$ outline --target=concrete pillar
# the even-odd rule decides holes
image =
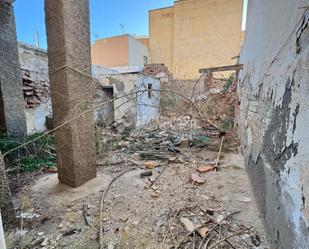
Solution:
[[[24,109],[24,102],[22,86],[22,80],[17,44],[15,21],[13,5],[12,4],[13,0],[0,0],[0,85],[1,89],[0,106],[0,128],[6,128],[8,135],[16,137],[22,137],[25,135],[27,130]]]
[[[90,35],[89,4],[89,0],[45,0],[46,27],[47,31],[48,45],[49,72],[52,98],[54,127],[61,125],[64,122],[84,111],[92,104],[93,99],[91,71]],[[95,150],[95,134],[94,127],[93,112],[89,112],[76,119],[55,132],[57,156],[57,162],[60,182],[71,186],[76,187],[95,177],[96,175]]]

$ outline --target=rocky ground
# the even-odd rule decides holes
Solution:
[[[108,142],[105,138],[99,147],[104,153],[98,158],[98,177],[78,188],[74,189],[58,183],[57,173],[51,170],[36,177],[34,181],[23,188],[16,196],[16,203],[20,226],[8,235],[8,248],[99,248],[100,213],[102,212],[103,248],[149,249],[166,248],[267,248],[267,244],[243,163],[243,158],[239,153],[223,152],[220,157],[219,168],[214,168],[218,154],[217,148],[200,132],[181,133],[178,137],[175,133],[160,129],[149,129],[145,131],[136,131],[129,135],[114,134]],[[123,175],[115,180],[106,194],[102,208],[100,206],[102,196],[109,183],[125,170]],[[141,177],[142,172],[150,176]],[[103,135],[111,131],[102,131]]]
[[[238,152],[238,142],[233,130],[236,101],[234,88],[230,87],[228,91],[221,90],[213,95],[207,90],[206,98],[196,98],[194,104],[197,109],[192,110],[193,102],[180,100],[162,95],[163,115],[152,121],[142,128],[131,131],[131,127],[124,122],[116,121],[108,128],[97,128],[96,146],[98,171],[96,178],[80,187],[74,189],[59,183],[56,168],[27,176],[17,176],[15,196],[18,218],[18,226],[7,235],[9,248],[41,248],[50,249],[55,248],[160,249],[169,249],[252,248],[267,249],[267,244],[263,229],[245,170],[242,157]],[[193,93],[192,89],[187,91],[180,88],[180,92]],[[194,88],[202,86],[193,82]]]

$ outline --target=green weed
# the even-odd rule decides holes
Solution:
[[[34,142],[27,145],[11,154],[10,159],[10,165],[14,166],[18,166],[22,172],[30,172],[44,168],[49,168],[55,165],[55,158],[54,139],[52,135],[47,135]],[[21,143],[12,138],[8,137],[5,133],[0,133],[0,149],[2,154],[10,150],[15,148],[21,144]],[[33,135],[32,135],[25,138],[24,142],[32,141],[43,134],[38,133]]]

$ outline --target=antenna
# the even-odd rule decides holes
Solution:
[[[124,24],[120,23],[119,22],[120,29],[121,27],[122,34],[125,34],[125,28]]]
[[[37,29],[34,33],[35,39],[35,45],[38,49],[40,47],[39,38],[39,32]]]

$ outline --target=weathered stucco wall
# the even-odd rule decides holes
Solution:
[[[175,2],[174,7],[150,11],[149,17],[150,33],[149,41],[150,59],[150,63],[165,63],[176,79],[195,79],[199,77],[199,69],[207,67],[226,65],[236,63],[231,58],[239,55],[241,42],[241,35],[242,14],[243,0],[185,0]]]
[[[173,6],[167,8],[153,10],[149,12],[149,54],[150,58],[149,59],[150,63],[164,63],[171,72],[173,68],[173,32],[174,10]]]
[[[136,95],[134,94],[135,90],[135,83],[139,76],[138,74],[118,74],[114,75],[97,75],[98,81],[95,92],[96,92],[95,103],[99,104],[102,100],[104,101],[99,93],[103,90],[101,87],[106,87],[108,86],[113,87],[114,101],[113,100],[114,110],[114,117],[115,121],[119,121],[125,117],[132,126],[135,126],[137,114],[136,113]],[[117,99],[117,97],[123,96],[126,95],[125,97]],[[102,107],[103,109],[107,107]]]
[[[174,33],[173,37],[174,41],[173,50],[173,72],[174,76],[180,79],[193,79],[199,77],[199,69],[207,67],[218,66],[233,64],[232,58],[240,54],[241,34],[242,12],[243,0],[186,0],[184,1],[175,2],[174,11]]]
[[[27,126],[27,135],[33,134],[38,132],[42,132],[46,130],[46,116],[52,116],[52,106],[51,102],[49,81],[48,72],[48,64],[47,51],[45,50],[34,47],[27,44],[22,44],[20,43],[18,47],[19,53],[19,58],[21,66],[23,77],[24,98],[26,107],[25,111]]]
[[[239,129],[248,172],[265,225],[272,248],[284,249],[299,248],[308,248],[309,242],[309,169],[309,133],[307,129],[309,122],[309,42],[308,11],[302,6],[309,5],[307,0],[262,0],[258,1],[249,1],[246,35],[240,58],[240,62],[245,65],[240,77],[239,87],[240,101]]]
[[[52,108],[48,72],[48,64],[47,51],[42,49],[37,48],[27,44],[19,44],[18,48],[19,52],[19,56],[23,77],[24,102],[26,106],[25,111],[27,126],[27,133],[28,135],[47,130],[46,123],[46,116],[52,116]],[[108,68],[92,65],[92,72],[94,79],[93,84],[95,89],[94,94],[94,100],[95,104],[99,104],[103,101],[118,96],[131,93],[140,88],[137,85],[141,78],[143,83],[146,80],[153,82],[155,88],[159,84],[151,77],[145,77],[133,68],[132,74],[129,67],[119,68],[130,72],[121,74],[119,71]],[[111,101],[103,108],[96,110],[94,116],[97,124],[110,124],[115,120],[119,120],[125,116],[134,127],[139,119],[136,101],[136,95],[133,94],[122,99]],[[149,117],[155,116],[157,110],[144,106],[139,113],[149,113]],[[144,52],[147,49],[139,42],[134,40],[137,45],[142,47]],[[112,95],[110,92],[110,86],[112,89]]]
[[[19,43],[18,46],[19,55],[19,59],[21,67],[23,70],[27,70],[34,73],[33,77],[37,77],[37,80],[45,81],[49,81],[48,78],[48,59],[47,52],[45,49],[41,49],[30,45],[29,44]],[[39,75],[36,74],[41,74]]]
[[[143,126],[158,115],[159,114],[160,98],[160,91],[159,93],[160,85],[160,81],[149,76],[145,76],[141,75],[141,77],[137,80],[136,85],[136,89],[139,91],[149,90],[146,92],[142,92],[137,94],[137,102],[136,100],[137,108],[137,126]]]
[[[95,113],[96,123],[101,124],[100,119],[104,120],[113,118],[116,121],[127,120],[127,125],[133,128],[136,126],[142,126],[159,114],[160,92],[155,90],[160,90],[160,85],[159,80],[153,78],[139,73],[130,73],[128,74],[124,74],[96,75],[97,79],[95,93],[95,104],[98,105],[104,101],[112,97],[105,94],[110,91],[107,87],[112,87],[113,96],[114,100],[110,102],[112,106],[110,104],[102,106],[102,108],[98,108]],[[151,89],[148,93],[148,84],[151,84]],[[111,114],[111,110],[113,110],[114,114]],[[118,98],[122,96],[125,97]]]

